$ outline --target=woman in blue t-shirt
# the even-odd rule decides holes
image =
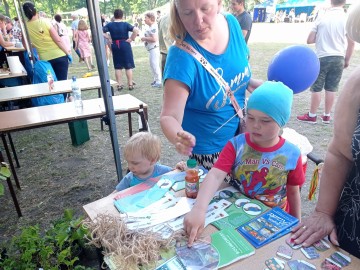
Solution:
[[[190,155],[206,168],[210,169],[228,140],[234,136],[238,128],[239,118],[235,116],[235,111],[225,90],[205,68],[189,53],[176,46],[170,47],[164,74],[164,101],[160,121],[164,133],[168,140],[175,145],[178,152],[185,155]],[[170,32],[173,38],[178,41],[185,41],[198,51],[226,81],[240,106],[244,107],[245,93],[247,89],[250,93],[262,83],[251,78],[251,70],[248,62],[249,51],[236,19],[233,15],[220,13],[222,6],[222,1],[214,0],[179,0],[172,2],[171,11],[171,21]]]

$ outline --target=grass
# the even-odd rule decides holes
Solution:
[[[72,147],[67,124],[17,132],[12,134],[22,168],[16,169],[23,190],[17,190],[17,194],[23,214],[22,218],[17,217],[9,192],[4,197],[0,197],[1,210],[0,225],[0,242],[6,241],[24,226],[37,223],[44,227],[51,221],[62,215],[64,208],[73,208],[77,215],[84,215],[83,205],[106,196],[113,191],[117,182],[117,178],[109,133],[105,130],[101,132],[98,118],[88,121],[91,140],[78,147]],[[148,57],[148,53],[143,46],[137,46],[133,48],[136,67],[134,71],[134,79],[137,84],[134,90],[129,92],[126,86],[122,92],[116,91],[116,95],[129,93],[147,103],[149,107],[149,121],[152,132],[160,136],[163,146],[161,162],[172,167],[180,160],[186,158],[177,154],[173,146],[165,139],[160,128],[159,119],[162,103],[162,89],[156,89],[149,87],[152,81]],[[333,125],[308,125],[297,122],[295,116],[308,110],[310,99],[309,90],[295,96],[291,120],[288,125],[307,137],[314,147],[314,151],[323,158],[330,139]],[[268,63],[276,52],[291,44],[285,43],[271,43],[250,43],[251,57],[250,61],[254,77],[265,80]],[[309,202],[306,198],[311,174],[314,168],[313,164],[309,163],[307,175],[307,182],[302,190],[303,215],[307,215],[314,208],[314,202]],[[123,115],[116,117],[118,139],[121,147],[128,138],[127,118]],[[81,78],[87,71],[86,65],[78,63],[77,57],[73,52],[74,64],[69,67],[69,78],[74,75]],[[360,53],[356,50],[351,66],[344,73],[341,85],[359,62]],[[83,99],[97,98],[97,90],[83,92]],[[111,79],[115,79],[111,61],[109,72]],[[137,117],[133,115],[133,126],[135,131],[137,126]],[[126,163],[122,160],[122,168],[126,170]]]

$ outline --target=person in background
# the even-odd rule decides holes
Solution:
[[[110,46],[111,42],[111,38],[109,35],[106,37],[104,37],[105,53],[106,53],[107,65],[109,68],[110,60],[110,56],[111,50]],[[104,13],[101,17],[102,27],[104,27],[110,21],[107,21],[107,17]],[[103,33],[106,35],[107,35],[107,33]]]
[[[289,15],[289,22],[291,23],[295,22],[295,10],[293,7],[290,11],[288,17]]]
[[[316,49],[316,53],[320,62],[320,72],[317,79],[310,89],[311,93],[311,97],[310,112],[297,116],[297,120],[303,122],[313,124],[317,124],[317,111],[321,102],[321,91],[325,88],[325,109],[321,119],[323,124],[329,124],[331,119],[331,111],[336,98],[336,94],[342,76],[343,70],[349,66],[350,59],[354,50],[354,42],[347,35],[345,28],[347,17],[343,9],[346,0],[331,0],[332,7],[327,10],[325,14],[315,21],[314,25],[307,39],[307,43],[311,44],[315,43]]]
[[[0,64],[1,66],[4,62],[7,63],[7,60],[4,47],[9,47],[13,46],[13,43],[7,40],[5,40],[5,34],[3,33],[6,33],[6,19],[4,15],[0,14]]]
[[[131,46],[131,42],[134,41],[139,31],[137,28],[128,23],[123,21],[123,11],[120,9],[116,9],[114,12],[114,20],[103,27],[104,38],[109,38],[105,33],[109,32],[112,42],[111,46],[116,79],[118,83],[118,91],[121,91],[124,87],[122,83],[122,77],[121,70],[125,69],[129,90],[134,90],[133,74],[132,69],[135,68],[134,60]],[[132,32],[131,36],[129,38],[129,32]]]
[[[156,21],[158,24],[161,18],[161,11],[159,10],[157,10]]]
[[[72,57],[67,48],[64,44],[62,40],[55,29],[51,24],[49,20],[40,18],[33,3],[29,2],[25,2],[23,5],[23,10],[26,17],[28,18],[27,27],[31,43],[36,48],[39,55],[40,60],[44,60],[48,61],[51,65],[55,73],[58,80],[67,80],[68,68],[69,62],[72,63]]]
[[[205,217],[208,205],[224,179],[228,173],[232,173],[234,187],[247,196],[258,200],[270,207],[279,207],[286,211],[296,218],[301,219],[301,208],[300,187],[305,181],[303,170],[301,153],[298,147],[279,136],[280,130],[290,119],[293,96],[292,90],[280,82],[265,82],[250,95],[247,105],[247,132],[232,138],[225,146],[216,162],[203,181],[195,204],[190,213],[185,216],[184,223],[184,228],[189,237],[189,246],[200,235],[204,227]]]
[[[162,74],[164,73],[165,65],[169,47],[173,44],[174,40],[171,38],[169,30],[170,20],[170,16],[171,15],[167,14],[160,19],[159,24],[159,43],[161,59],[161,70]]]
[[[86,20],[80,20],[78,25],[78,29],[75,33],[75,38],[74,38],[76,46],[75,45],[75,50],[79,49],[81,56],[81,57],[85,62],[88,69],[88,71],[92,71],[95,67],[93,64],[92,57],[90,42],[91,44],[91,35],[90,35],[88,26],[85,21]]]
[[[160,88],[162,87],[161,78],[161,73],[159,64],[160,54],[159,45],[158,26],[156,22],[155,16],[153,12],[149,12],[145,14],[145,23],[150,27],[145,31],[144,35],[141,39],[144,43],[146,48],[149,53],[149,58],[150,66],[152,73],[153,77],[153,81],[151,84],[152,87]]]
[[[54,26],[58,34],[61,38],[69,53],[71,54],[71,46],[70,39],[66,25],[62,22],[62,18],[60,14],[56,14],[54,17],[55,22]]]
[[[245,0],[231,0],[231,7],[234,15],[238,21],[240,25],[241,30],[246,42],[247,43],[251,33],[252,25],[252,19],[250,15],[245,9]]]
[[[83,59],[81,57],[80,51],[77,49],[75,49],[76,45],[75,40],[74,40],[76,32],[78,28],[79,20],[79,15],[75,14],[72,14],[71,17],[73,21],[72,20],[71,26],[73,42],[73,48],[77,55],[78,55],[79,59],[79,63],[83,61]]]
[[[120,191],[143,182],[147,180],[164,174],[173,170],[171,167],[159,164],[161,153],[161,142],[159,137],[149,132],[139,132],[132,136],[126,143],[124,147],[124,157],[128,164],[129,173],[124,177],[116,187],[115,191]],[[184,162],[180,162],[176,165],[176,169],[184,170],[185,166]]]
[[[351,74],[344,85],[335,108],[333,136],[327,150],[323,169],[320,178],[320,185],[318,201],[312,214],[307,218],[303,219],[301,223],[293,229],[293,233],[292,237],[296,244],[301,244],[306,247],[323,238],[329,236],[332,243],[347,251],[354,256],[360,259],[360,218],[359,214],[360,204],[360,143],[360,94],[359,90],[360,80],[360,65]],[[346,28],[350,38],[360,44],[360,4],[356,3],[349,11],[349,15]]]
[[[164,88],[163,105],[160,117],[160,124],[166,138],[175,146],[178,153],[188,155],[197,160],[198,164],[209,170],[217,159],[220,152],[228,141],[236,134],[239,126],[239,120],[227,94],[225,90],[209,72],[191,55],[177,46],[170,46],[164,73]],[[170,32],[173,39],[179,42],[184,40],[191,45],[206,59],[228,84],[232,93],[241,107],[244,107],[246,89],[251,92],[262,83],[250,77],[251,71],[248,61],[249,51],[241,32],[239,24],[233,15],[220,13],[222,6],[222,1],[214,0],[179,0],[171,2],[171,21]]]

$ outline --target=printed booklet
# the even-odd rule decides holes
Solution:
[[[291,228],[292,228],[298,223],[298,219],[285,212],[285,211],[278,207],[275,207],[259,216],[256,218],[251,220],[237,228],[238,231],[256,248],[258,248],[277,239],[290,232]]]
[[[212,234],[207,238],[197,242],[190,248],[186,244],[176,247],[176,253],[183,265],[185,265],[186,269],[215,269],[224,267],[243,258],[249,257],[255,253],[255,249],[234,229],[225,229],[220,231],[219,231]]]
[[[232,203],[230,207],[226,208],[225,210],[228,216],[211,223],[220,230],[227,228],[235,229],[250,220],[254,218],[262,213],[266,211],[270,208],[258,200],[249,198],[242,194],[236,189],[233,187],[228,187],[217,192],[214,197],[212,202],[224,199]]]

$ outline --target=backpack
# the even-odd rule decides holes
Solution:
[[[34,53],[34,59],[35,63],[33,67],[33,75],[32,84],[35,84],[47,82],[47,72],[49,69],[53,77],[54,81],[57,81],[57,78],[53,69],[51,65],[48,61],[40,60],[38,60],[37,53]],[[53,95],[40,97],[36,97],[31,99],[32,106],[42,106],[54,104],[63,103],[65,102],[63,94],[57,94]]]

